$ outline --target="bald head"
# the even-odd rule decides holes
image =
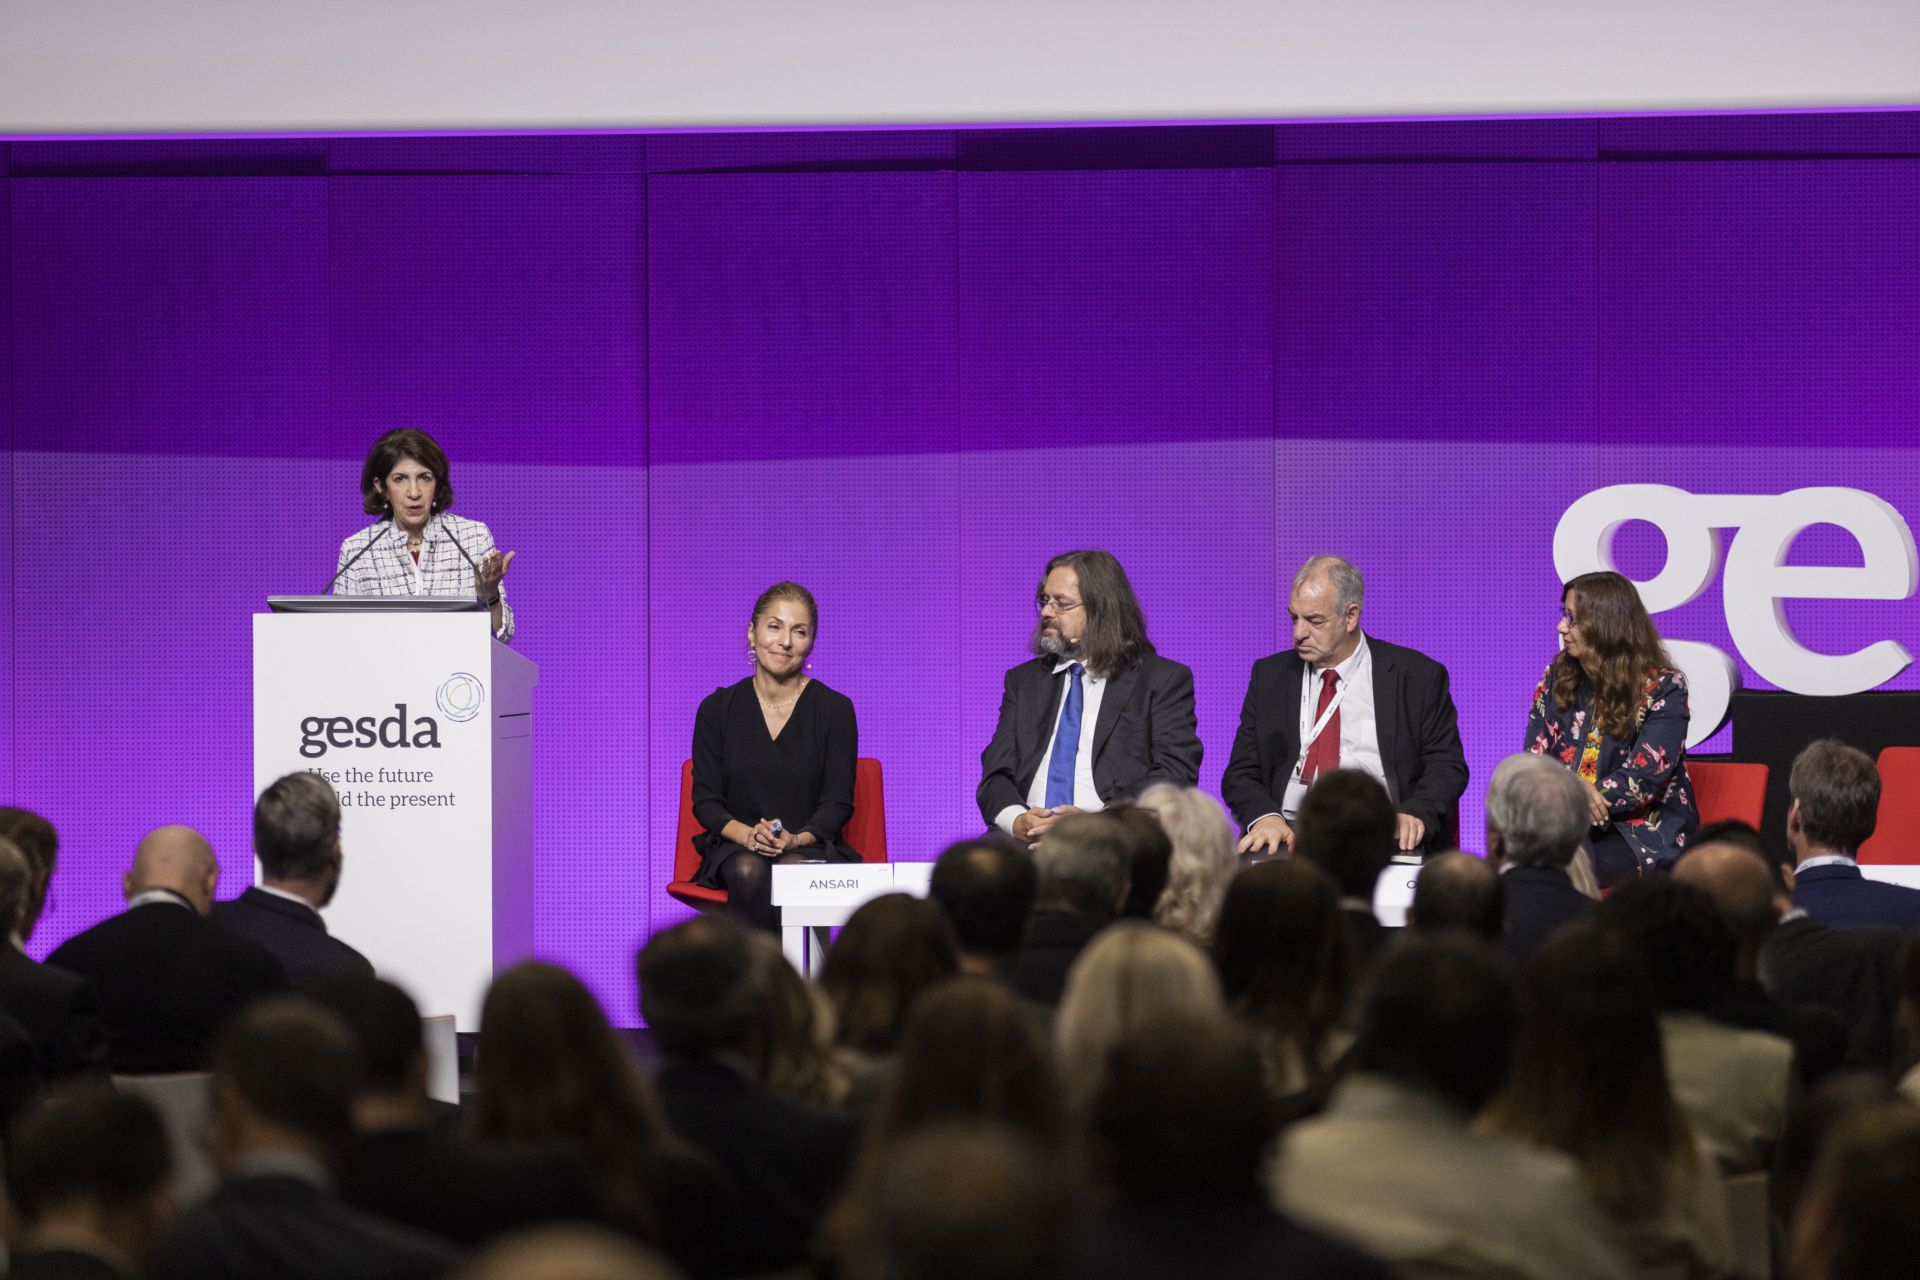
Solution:
[[[1482,859],[1458,852],[1447,852],[1429,859],[1418,873],[1408,919],[1409,927],[1425,931],[1460,929],[1491,941],[1498,941],[1504,932],[1504,887],[1497,873]]]
[[[139,844],[133,867],[125,877],[124,890],[128,898],[155,889],[170,890],[187,898],[203,916],[210,911],[218,874],[217,859],[205,838],[188,826],[162,826],[147,834]]]
[[[1671,876],[1676,882],[1689,884],[1707,893],[1737,931],[1741,942],[1741,966],[1744,973],[1750,956],[1757,957],[1758,949],[1777,924],[1780,912],[1770,871],[1764,858],[1751,849],[1731,843],[1711,843],[1688,850],[1676,864]]]

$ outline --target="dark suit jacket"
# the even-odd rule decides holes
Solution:
[[[1762,948],[1759,964],[1762,984],[1776,1003],[1785,1006],[1810,1005],[1834,1010],[1848,1026],[1846,1065],[1877,1071],[1893,1070],[1896,1041],[1893,1023],[1899,980],[1898,957],[1906,936],[1901,930],[1885,927],[1834,928],[1808,917],[1781,923]]]
[[[0,1008],[22,1025],[33,1040],[40,1078],[46,1082],[85,1072],[105,1073],[108,1069],[108,1039],[97,995],[84,978],[56,967],[38,964],[14,947],[0,944]]]
[[[344,1203],[315,1183],[286,1174],[260,1174],[228,1180],[211,1197],[179,1217],[151,1272],[152,1280],[258,1280],[269,1276],[285,1280],[430,1280],[449,1269],[456,1257],[449,1243],[381,1220]]]
[[[1596,903],[1575,888],[1568,873],[1564,869],[1515,865],[1502,872],[1501,878],[1505,893],[1505,926],[1504,947],[1509,959],[1516,967],[1523,963],[1536,947],[1560,926],[1591,911]]]
[[[154,901],[110,918],[67,940],[48,957],[48,963],[80,975],[94,986],[109,1036],[111,1066],[116,1073],[133,1074],[203,1070],[211,1040],[224,1020],[248,1001],[285,989],[286,977],[279,963],[260,946],[222,931],[186,905]]]
[[[12,1260],[8,1273],[9,1280],[136,1280],[133,1275],[94,1255],[70,1248],[57,1248],[18,1254]]]
[[[661,1068],[655,1081],[663,1111],[675,1136],[713,1160],[741,1208],[734,1261],[734,1274],[759,1274],[798,1266],[805,1262],[817,1224],[840,1190],[851,1163],[855,1133],[852,1123],[842,1116],[786,1101],[750,1082],[728,1066],[714,1061],[670,1061]]]
[[[1051,1009],[1059,1005],[1068,971],[1081,952],[1106,924],[1072,912],[1043,910],[1031,915],[1026,939],[1009,981],[1016,994],[1031,1003]]]
[[[1422,820],[1428,832],[1424,848],[1433,848],[1454,825],[1458,801],[1469,777],[1445,668],[1423,654],[1369,636],[1376,727],[1389,795],[1398,811]],[[1286,786],[1300,753],[1301,682],[1307,665],[1297,653],[1289,650],[1258,660],[1253,667],[1232,754],[1222,780],[1222,797],[1243,829],[1263,815],[1281,812]]]
[[[1920,924],[1920,890],[1866,878],[1856,865],[1826,865],[1795,872],[1793,903],[1813,918],[1835,928],[1877,925],[1909,930]]]
[[[1096,792],[1107,805],[1132,798],[1151,784],[1163,782],[1190,787],[1197,782],[1203,747],[1197,738],[1192,675],[1186,666],[1152,654],[1134,668],[1112,677],[1104,691],[1094,733],[1092,771]],[[1027,807],[1027,795],[1052,735],[1067,677],[1053,673],[1059,659],[1046,654],[1007,672],[1002,704],[993,737],[982,754],[983,777],[976,794],[980,811],[990,826],[1008,806]]]
[[[329,935],[321,915],[314,909],[251,886],[239,898],[213,904],[211,918],[215,925],[258,944],[280,961],[292,986],[299,987],[340,972],[373,977],[374,967],[363,955],[346,943]]]
[[[346,1202],[382,1218],[470,1247],[497,1236],[536,1224],[573,1219],[599,1220],[604,1216],[585,1170],[574,1159],[559,1153],[506,1151],[487,1147],[450,1135],[429,1130],[398,1130],[363,1134],[341,1172],[338,1191]]]
[[[1094,1219],[1081,1275],[1087,1280],[1160,1280],[1174,1275],[1204,1276],[1211,1280],[1278,1280],[1282,1277],[1311,1277],[1317,1280],[1393,1280],[1389,1268],[1350,1246],[1302,1228],[1273,1208],[1250,1186],[1246,1192],[1147,1199],[1123,1199]]]

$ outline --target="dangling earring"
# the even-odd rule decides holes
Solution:
[[[750,666],[757,667],[757,653],[752,645],[750,644],[747,651]]]

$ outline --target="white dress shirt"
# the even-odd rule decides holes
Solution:
[[[1339,704],[1340,734],[1338,767],[1360,770],[1387,786],[1383,759],[1379,745],[1370,649],[1363,631],[1352,655],[1332,668],[1336,675],[1335,691],[1346,690]],[[1301,752],[1288,778],[1297,778],[1304,763],[1316,721],[1324,668],[1308,665],[1302,678],[1299,737]],[[1284,811],[1280,816],[1290,822],[1298,811]]]
[[[1095,788],[1093,777],[1094,734],[1107,681],[1083,667],[1082,678],[1082,705],[1078,749],[1076,755],[1072,805],[1084,811],[1097,812],[1105,807]],[[1067,675],[1075,659],[1059,659],[1054,670],[1055,679],[1065,678],[1046,750],[1042,756],[1027,795],[1027,808],[1045,808],[1048,775],[1060,718],[1065,709],[1071,678]],[[1014,821],[1027,810],[1010,804],[996,818],[996,826],[1012,835]]]

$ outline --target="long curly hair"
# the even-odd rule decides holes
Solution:
[[[1552,695],[1557,708],[1563,710],[1572,705],[1582,684],[1592,687],[1594,720],[1603,733],[1616,738],[1629,738],[1636,732],[1646,681],[1658,671],[1674,665],[1633,583],[1619,573],[1602,571],[1581,575],[1564,584],[1562,599],[1567,600],[1583,646],[1589,656],[1583,662],[1561,652],[1553,662]]]

